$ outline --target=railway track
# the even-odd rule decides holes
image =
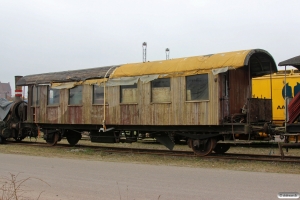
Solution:
[[[218,159],[241,160],[256,161],[275,162],[298,163],[300,163],[300,156],[285,156],[282,160],[282,156],[278,155],[273,155],[251,154],[228,153],[222,154],[216,154],[214,153],[204,157],[200,157],[196,155],[191,151],[174,150],[172,151],[168,150],[154,149],[134,148],[116,147],[93,146],[87,145],[77,145],[72,147],[68,144],[58,144],[55,146],[49,146],[42,142],[26,142],[26,141],[18,143],[16,142],[7,141],[6,145],[13,145],[32,146],[46,148],[58,148],[75,149],[73,148],[80,149],[91,149],[94,151],[99,151],[113,153],[131,153],[136,154],[159,155],[166,156],[189,157],[197,157],[203,159]]]

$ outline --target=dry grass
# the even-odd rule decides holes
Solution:
[[[49,157],[55,157],[71,159],[78,159],[91,160],[115,162],[122,162],[139,163],[157,165],[180,166],[188,167],[224,169],[246,171],[267,172],[300,174],[300,164],[295,163],[293,164],[289,163],[271,162],[273,163],[268,162],[227,160],[217,159],[208,159],[196,157],[191,158],[187,157],[174,157],[166,156],[144,155],[128,153],[109,153],[102,151],[96,151],[87,148],[81,149],[80,146],[75,147],[71,147],[67,149],[63,148],[43,148],[31,146],[5,145],[0,145],[0,152],[5,153]],[[145,143],[139,142],[130,144],[126,143],[112,144],[105,144],[91,143],[86,140],[81,140],[79,144],[102,146],[110,146],[125,147],[140,148],[163,149],[167,149],[163,146],[152,142]],[[279,151],[278,148],[264,148],[242,147],[231,147],[228,153],[242,153],[265,154],[272,154],[279,155]],[[300,156],[300,149],[289,149],[288,153],[285,152],[285,155],[291,155]],[[191,150],[185,145],[176,145],[174,150]],[[61,143],[67,143],[64,139]],[[38,139],[38,141],[43,141],[42,139]]]
[[[0,200],[15,200],[28,199],[32,199],[27,197],[27,194],[32,192],[28,186],[26,186],[26,182],[30,181],[31,180],[37,180],[46,184],[49,186],[49,184],[40,179],[32,177],[24,178],[23,179],[18,177],[20,174],[20,173],[16,175],[12,174],[8,174],[11,176],[7,177],[1,177],[0,180]],[[37,198],[35,199],[39,200],[41,196],[43,192],[44,191],[40,192]]]

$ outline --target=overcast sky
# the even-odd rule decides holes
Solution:
[[[257,48],[265,49],[272,54],[277,64],[284,60],[300,55],[300,0],[294,0],[81,0],[0,0],[0,81],[5,83],[9,81],[14,93],[14,76],[80,69],[136,62],[142,62],[142,43],[147,41],[147,61],[165,60],[165,49],[170,48],[170,58],[175,58]]]

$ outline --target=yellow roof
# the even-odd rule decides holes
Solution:
[[[211,70],[225,67],[236,68],[243,67],[245,64],[246,55],[247,56],[251,50],[243,50],[239,51],[220,53],[210,55],[198,56],[166,60],[150,62],[126,64],[116,68],[114,72],[110,76],[110,78],[139,76],[144,75],[162,74],[170,77],[183,76],[191,75],[196,74],[206,73]]]

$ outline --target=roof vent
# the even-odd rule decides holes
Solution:
[[[165,53],[166,51],[166,60],[169,60],[169,56],[170,52],[169,48],[166,48]]]

